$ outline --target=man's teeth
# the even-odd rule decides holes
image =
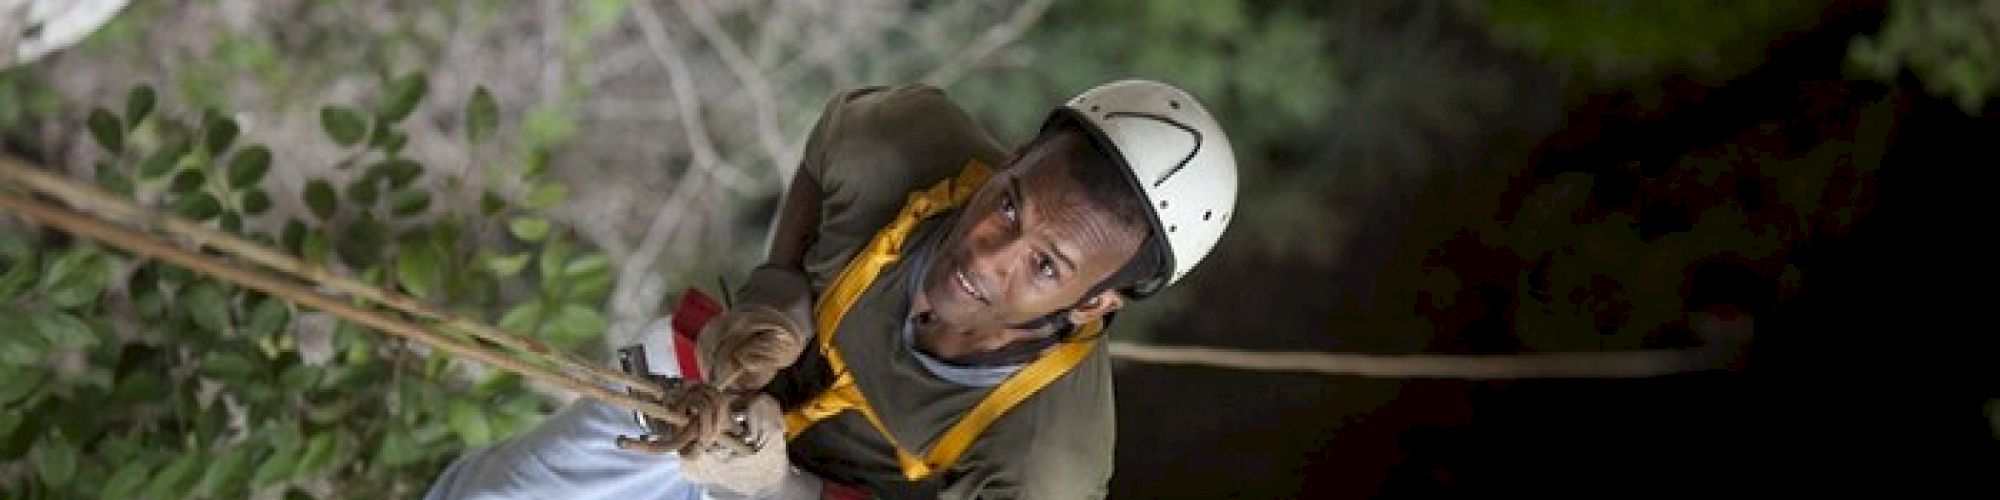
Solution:
[[[977,298],[981,297],[974,287],[973,287],[967,278],[962,271],[954,274],[958,285],[968,294]]]

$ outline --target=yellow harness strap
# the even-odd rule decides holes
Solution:
[[[956,462],[984,430],[1005,413],[1078,365],[1094,349],[1095,341],[1064,342],[1001,383],[939,438],[932,448],[920,459],[897,441],[854,382],[833,340],[838,327],[847,312],[874,281],[882,269],[899,260],[906,235],[920,222],[936,214],[963,204],[990,174],[989,168],[975,158],[955,177],[910,194],[904,208],[890,224],[876,234],[867,247],[850,261],[815,305],[814,316],[819,348],[837,377],[828,389],[785,415],[787,440],[794,439],[815,423],[850,409],[859,411],[892,448],[907,480],[922,480]],[[1077,337],[1089,339],[1103,326],[1099,321],[1082,326]]]

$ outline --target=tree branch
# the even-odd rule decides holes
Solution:
[[[791,171],[798,161],[789,142],[777,128],[775,123],[776,107],[770,83],[737,43],[724,32],[712,13],[703,2],[683,1],[677,3],[696,29],[710,45],[714,47],[718,56],[743,85],[753,108],[753,119],[756,124],[758,141],[778,174],[775,178],[780,183],[779,188],[791,178]]]
[[[666,68],[673,97],[674,110],[681,118],[685,137],[692,152],[695,169],[709,175],[726,188],[739,193],[747,191],[754,181],[735,171],[720,158],[709,135],[691,79],[691,72],[675,41],[667,34],[658,14],[647,2],[633,2],[631,7],[635,13],[633,17],[654,57]]]
[[[989,29],[976,40],[956,55],[946,59],[942,65],[923,77],[921,81],[936,87],[947,87],[962,77],[972,68],[998,50],[1015,41],[1043,15],[1053,0],[1031,0],[1011,13],[1008,20]]]

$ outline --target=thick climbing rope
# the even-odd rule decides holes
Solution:
[[[0,210],[11,210],[55,228],[229,281],[455,355],[473,359],[537,382],[578,393],[676,425],[706,426],[688,419],[689,411],[705,406],[691,400],[679,405],[680,411],[605,388],[619,385],[662,401],[688,400],[687,391],[669,391],[633,375],[600,367],[527,338],[432,308],[416,299],[385,290],[222,231],[144,209],[105,191],[38,170],[15,158],[0,153],[0,180],[90,211],[102,217],[143,228],[159,228],[197,247],[206,247],[367,302],[379,304],[498,345],[538,362],[519,359],[330,297],[297,283],[243,268],[178,247],[161,239],[80,213],[0,191]],[[1399,378],[1510,379],[1527,378],[1626,378],[1658,376],[1719,368],[1738,361],[1749,333],[1736,331],[1697,349],[1663,349],[1619,352],[1547,353],[1473,356],[1420,354],[1387,356],[1368,354],[1283,351],[1261,352],[1196,346],[1162,346],[1116,341],[1109,344],[1112,357],[1126,361],[1240,370]],[[741,373],[721,376],[724,388]]]
[[[349,294],[350,298],[338,298],[310,289],[306,284],[243,267],[177,246],[147,233],[5,191],[0,191],[0,211],[13,211],[33,221],[142,256],[165,262],[313,309],[456,356],[471,359],[527,379],[606,402],[676,426],[694,425],[700,436],[711,432],[704,416],[723,406],[707,398],[691,397],[689,391],[667,391],[638,377],[589,364],[536,341],[454,315],[443,313],[415,299],[377,288],[267,247],[175,217],[147,211],[102,190],[38,171],[16,158],[0,155],[0,180],[92,210],[100,216],[138,226],[163,229],[198,247],[207,247],[244,260],[282,271],[302,281]],[[467,333],[472,336],[514,350],[513,355],[455,337],[354,304],[352,299],[375,303]],[[660,400],[674,402],[677,409],[614,391],[606,386],[622,386]],[[725,438],[722,443],[740,449],[745,445]]]

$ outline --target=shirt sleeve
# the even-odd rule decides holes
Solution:
[[[839,93],[828,102],[808,138],[800,169],[816,181],[824,194],[817,240],[806,252],[805,265],[813,290],[822,289],[860,248],[901,209],[909,193],[957,174],[969,160],[977,158],[996,168],[1005,155],[997,143],[939,89],[921,84],[890,87],[867,87]]]

